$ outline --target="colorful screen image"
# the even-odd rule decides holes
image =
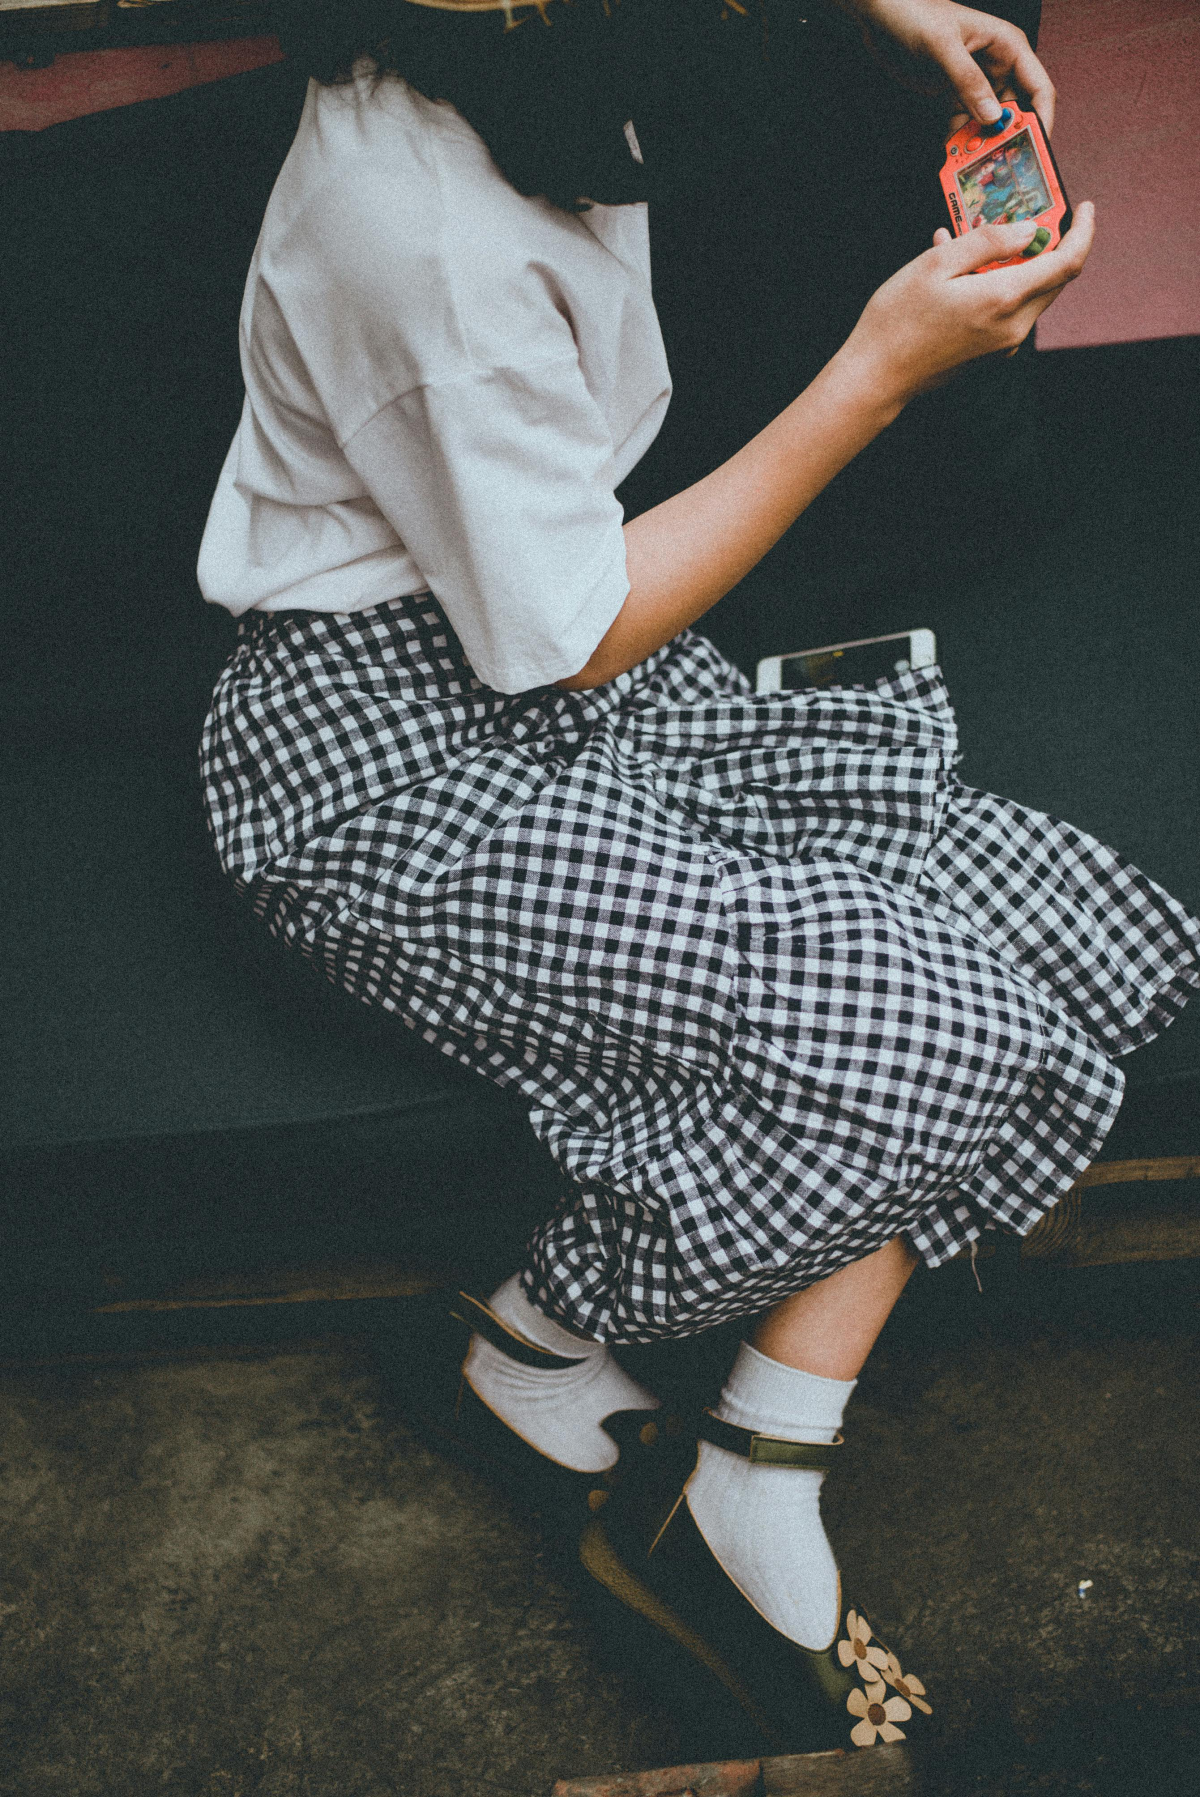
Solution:
[[[970,229],[989,223],[1016,222],[1039,215],[1049,209],[1052,203],[1041,164],[1028,130],[1024,130],[1003,146],[989,152],[961,172],[957,177]]]

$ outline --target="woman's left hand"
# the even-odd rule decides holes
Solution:
[[[843,9],[858,20],[872,49],[878,32],[890,39],[883,57],[900,79],[927,91],[949,88],[969,115],[985,125],[1000,117],[1002,100],[1015,100],[1035,110],[1048,134],[1054,123],[1055,90],[1046,71],[1032,49],[1024,32],[1010,22],[947,0],[837,0]],[[899,67],[892,50],[900,48]]]

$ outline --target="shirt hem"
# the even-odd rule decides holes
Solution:
[[[621,590],[615,604],[605,612],[602,626],[596,631],[597,616],[590,608],[605,582],[597,582],[575,614],[573,621],[572,648],[565,650],[548,665],[531,663],[517,664],[516,668],[482,666],[483,658],[474,658],[464,645],[464,651],[476,676],[493,690],[510,695],[550,685],[580,672],[615,621],[625,603],[631,589],[627,578],[622,575]]]

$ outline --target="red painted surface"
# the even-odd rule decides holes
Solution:
[[[1050,349],[1200,334],[1200,0],[1045,0],[1039,51],[1059,91],[1054,151],[1072,202],[1090,198],[1097,204],[1097,240],[1084,275],[1059,298],[1038,326],[1038,347]]]
[[[282,60],[282,53],[275,36],[258,37],[175,45],[124,47],[59,54],[46,69],[19,69],[12,61],[0,62],[0,130],[38,130],[77,117],[167,95]]]

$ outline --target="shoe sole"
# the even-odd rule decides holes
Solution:
[[[598,1517],[587,1522],[579,1541],[579,1559],[586,1572],[612,1596],[680,1646],[728,1691],[768,1742],[779,1749],[785,1747],[779,1734],[747,1685],[712,1646],[692,1628],[653,1590],[632,1572],[615,1549]]]

